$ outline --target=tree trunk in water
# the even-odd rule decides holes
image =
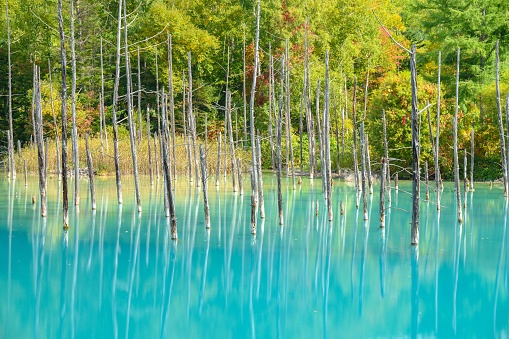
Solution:
[[[264,199],[263,186],[262,170],[261,163],[261,146],[260,137],[258,134],[257,137],[256,143],[257,149],[257,165],[258,187],[258,195],[260,210],[260,216],[263,220],[265,217]]]
[[[233,192],[237,192],[236,175],[235,167],[236,163],[235,156],[235,149],[233,133],[232,127],[231,108],[231,94],[228,90],[226,93],[226,112],[227,128],[229,139],[229,143],[231,160],[232,186]]]
[[[203,145],[200,144],[200,155],[201,171],[201,175],[203,187],[204,205],[204,209],[205,225],[206,229],[210,229],[210,215],[209,211],[208,192],[208,177],[206,160],[205,155],[203,148]]]
[[[274,140],[273,129],[274,123],[273,125],[275,107],[274,80],[274,70],[273,59],[270,43],[269,46],[269,106],[268,115],[269,119],[268,126],[269,142],[271,158],[271,167],[274,171],[276,169],[275,158],[275,153]]]
[[[119,0],[118,15],[117,29],[116,62],[115,76],[113,93],[112,112],[113,137],[114,141],[114,158],[116,178],[117,196],[118,204],[123,204],[122,190],[121,177],[119,159],[118,134],[117,118],[118,92],[120,77],[121,38],[122,18],[122,0]]]
[[[86,147],[87,161],[89,180],[90,191],[92,204],[92,210],[96,210],[95,186],[94,183],[94,173],[93,169],[92,158],[89,147],[89,137],[88,132],[85,136]]]
[[[71,0],[70,3],[71,18],[70,22],[71,32],[71,58],[72,74],[71,97],[72,123],[72,146],[74,169],[74,180],[75,178],[74,187],[74,201],[75,205],[79,205],[80,200],[79,191],[79,165],[78,138],[76,116],[76,56],[75,49],[74,26],[74,0]]]
[[[100,112],[101,120],[102,124],[100,129],[101,135],[101,151],[104,157],[103,150],[103,132],[104,134],[104,139],[106,146],[107,153],[108,151],[109,153],[108,136],[106,126],[104,104],[105,100],[104,87],[104,73],[103,50],[103,40],[101,35],[100,44],[100,62],[101,82],[100,105]]]
[[[471,155],[470,174],[470,191],[474,191],[474,146],[474,129],[472,126],[471,133]],[[508,97],[508,101],[507,101],[509,104],[509,94]]]
[[[379,227],[384,229],[385,225],[385,201],[386,179],[387,175],[386,171],[387,167],[387,163],[385,158],[382,158],[382,170],[380,182],[380,200],[379,206],[380,214],[380,222]]]
[[[62,84],[61,87],[61,110],[62,132],[62,180],[63,184],[62,188],[63,200],[63,229],[66,230],[69,228],[68,221],[68,193],[67,170],[67,127],[66,120],[67,122],[66,105],[67,96],[66,79],[66,60],[65,41],[63,24],[62,5],[62,0],[58,0],[58,10],[59,32],[60,41],[61,63]],[[26,160],[25,162],[25,168],[26,166]]]
[[[131,75],[130,60],[128,46],[128,30],[127,19],[126,2],[124,2],[124,43],[125,57],[126,69],[127,91],[126,95],[127,103],[127,109],[129,124],[129,128],[130,142],[132,158],[133,171],[135,186],[135,192],[137,208],[138,212],[142,212],[139,183],[137,162],[136,141],[135,137],[136,131],[133,114],[133,106],[131,100],[132,87],[131,80]]]
[[[154,156],[155,168],[156,176],[159,180],[159,172],[160,174],[159,167],[159,161],[157,153],[157,144],[158,134],[156,131],[154,134],[154,144],[153,142],[154,150]]]
[[[439,154],[440,127],[440,113],[441,93],[440,95],[441,89],[441,53],[439,50],[438,57],[438,63],[437,86],[437,102],[436,125],[436,134],[435,139],[436,137],[434,157],[435,169],[435,186],[436,196],[437,210],[440,210],[440,199],[441,195],[440,184],[440,177]]]
[[[352,107],[353,129],[353,153],[354,169],[355,187],[358,192],[360,190],[359,179],[358,159],[357,152],[357,132],[356,109],[357,105],[356,100],[356,96],[357,80],[355,76],[354,79],[353,92]]]
[[[256,189],[255,176],[253,172],[253,169],[250,170],[251,186],[252,191],[251,200],[251,234],[254,235],[256,234],[256,197],[255,199]]]
[[[142,140],[142,130],[143,132],[142,125],[142,111],[141,104],[142,96],[141,75],[141,67],[140,62],[141,64],[140,55],[140,49],[138,46],[137,53],[137,71],[138,93],[137,97],[138,101],[138,133],[138,146],[139,146]]]
[[[35,72],[35,102],[36,106],[35,110],[36,120],[36,140],[38,152],[38,163],[39,181],[39,185],[41,204],[41,217],[47,217],[46,198],[46,175],[45,166],[44,147],[43,132],[42,103],[40,90],[39,75],[39,70],[36,65]]]
[[[503,123],[501,102],[500,95],[500,88],[499,84],[500,80],[499,71],[499,43],[497,40],[496,45],[496,98],[498,117],[499,128],[500,138],[501,156],[502,166],[503,179],[504,189],[504,194],[507,198],[508,194],[508,174],[506,154],[506,148],[504,127]]]
[[[176,156],[175,123],[175,105],[174,100],[173,77],[173,63],[172,50],[173,52],[172,45],[172,36],[170,33],[168,36],[168,68],[169,76],[168,80],[169,86],[170,114],[171,122],[172,144],[173,168],[173,172],[174,180],[178,179],[177,178]]]
[[[171,229],[171,238],[174,240],[178,239],[178,235],[176,219],[174,199],[173,197],[171,168],[170,163],[170,157],[168,151],[168,138],[169,140],[167,121],[166,119],[162,119],[162,133],[161,137],[162,153],[161,153],[163,173],[165,187],[166,199],[168,202],[168,209],[170,221]]]
[[[467,152],[465,147],[464,149],[464,164],[463,175],[464,189],[464,193],[463,208],[466,208],[466,202],[468,189],[467,182],[468,181],[467,176]]]
[[[428,201],[429,201],[429,189],[428,172],[428,163],[426,160],[425,162],[424,174],[425,178],[425,200]]]
[[[50,59],[48,59],[48,67],[50,98],[50,103],[53,120],[53,122],[55,130],[55,135],[56,157],[56,174],[59,181],[60,179],[60,160],[58,140],[59,140],[59,134],[58,132],[56,116],[54,107],[53,96],[52,75],[52,73]]]
[[[458,142],[457,138],[458,128],[458,120],[459,98],[459,81],[460,59],[460,48],[458,48],[457,53],[456,78],[456,88],[455,109],[453,119],[453,139],[454,161],[454,176],[456,195],[457,208],[458,220],[461,224],[462,220],[462,212],[461,195],[459,181],[459,171],[458,148]]]
[[[412,116],[411,120],[412,122],[411,126],[412,130],[412,157],[413,163],[412,174],[413,178],[412,183],[412,207],[411,242],[412,245],[417,245],[419,242],[419,223],[420,201],[420,165],[419,161],[420,149],[419,137],[420,135],[419,126],[417,90],[416,56],[416,48],[414,44],[412,47],[410,57],[411,84],[412,92]]]
[[[146,116],[147,134],[147,145],[148,157],[149,167],[150,185],[152,186],[154,185],[153,170],[153,166],[151,150],[151,141],[150,120],[150,110],[148,106],[147,108]]]
[[[9,8],[9,4],[8,0],[6,0],[6,18],[7,38],[7,42],[8,80],[8,117],[9,129],[10,137],[8,147],[8,153],[10,165],[9,171],[13,179],[16,177],[16,169],[14,157],[14,138],[13,129],[12,106],[12,81],[11,58],[11,48],[10,25]],[[56,130],[56,124],[55,127]]]
[[[196,130],[196,120],[194,115],[192,102],[193,90],[193,84],[191,64],[191,52],[188,52],[188,86],[189,84],[188,93],[188,116],[190,124],[191,134],[192,147],[194,163],[196,176],[196,180],[197,186],[201,186],[200,178],[196,148],[197,131]]]
[[[23,159],[24,167],[24,177],[25,187],[29,186],[28,185],[27,176],[27,168],[26,159]]]
[[[332,177],[330,151],[330,91],[329,68],[329,52],[327,49],[325,59],[325,77],[324,100],[324,118],[323,116],[324,124],[324,131],[323,135],[324,143],[325,166],[324,170],[326,183],[326,196],[328,215],[328,220],[331,221],[333,220],[332,202]]]
[[[219,186],[219,182],[220,166],[221,147],[221,131],[218,135],[218,143],[217,156],[216,175],[216,181],[215,185],[216,187]]]
[[[257,72],[259,61],[259,42],[260,20],[260,0],[257,1],[256,23],[255,42],[254,71],[251,90],[250,97],[250,124],[251,142],[252,164],[253,179],[256,187],[257,187],[256,164],[255,136],[254,117],[255,97],[257,78]],[[258,200],[256,189],[253,193],[255,202],[259,201]]]
[[[277,164],[277,181],[278,189],[277,187],[278,197],[278,208],[279,224],[282,225],[284,224],[283,216],[282,203],[282,196],[281,177],[282,173],[281,152],[282,127],[283,105],[283,98],[282,85],[279,99],[279,103],[277,125],[277,142],[276,140],[277,148],[276,158]],[[281,60],[281,72],[285,71],[284,70],[284,56]]]
[[[237,159],[237,167],[236,165],[238,178],[239,188],[239,194],[242,195],[243,195],[244,191],[243,190],[243,184],[242,169],[241,158]],[[235,175],[234,173],[233,175]]]
[[[361,173],[362,195],[364,219],[364,220],[368,220],[367,204],[367,200],[366,193],[367,195],[366,174],[366,140],[364,132],[364,122],[361,122],[360,129],[360,137],[361,169]]]
[[[367,176],[368,182],[369,194],[373,194],[372,176],[370,159],[369,142],[368,134],[366,132],[365,138],[366,136],[365,144],[366,142],[365,148],[366,146],[366,153],[367,171]]]

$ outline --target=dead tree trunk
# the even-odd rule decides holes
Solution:
[[[440,108],[441,98],[441,53],[439,50],[438,57],[438,63],[437,86],[437,102],[436,125],[436,134],[435,139],[436,137],[434,157],[435,169],[435,186],[436,196],[437,210],[440,210],[440,199],[441,195],[440,184],[440,177],[439,154],[440,127],[440,112],[441,106]]]
[[[277,181],[278,189],[277,187],[278,197],[278,206],[279,224],[282,225],[284,224],[283,216],[282,201],[282,192],[281,177],[282,173],[281,152],[282,127],[283,105],[283,98],[282,85],[281,90],[279,98],[278,116],[277,123],[277,142],[276,140],[277,148],[276,158],[277,164]],[[284,56],[281,61],[281,70],[283,73],[284,67]]]
[[[236,175],[235,167],[236,163],[235,156],[235,147],[232,127],[231,108],[231,94],[228,90],[226,93],[226,112],[227,128],[229,139],[229,143],[231,160],[232,186],[233,192],[237,192]]]
[[[173,60],[172,53],[173,55],[172,42],[172,36],[170,33],[168,36],[168,68],[169,76],[168,80],[169,86],[169,96],[170,114],[171,122],[172,144],[173,170],[174,181],[177,179],[176,151],[176,147],[175,120],[175,105],[174,100],[173,77]]]
[[[74,190],[74,199],[75,205],[79,205],[80,198],[79,193],[79,165],[78,138],[77,126],[76,117],[76,56],[75,49],[74,26],[74,0],[70,0],[70,8],[71,16],[70,25],[71,33],[70,31],[71,39],[71,66],[72,76],[71,97],[72,123],[72,147],[74,167],[74,177],[75,181]]]
[[[467,178],[467,152],[465,147],[464,150],[464,161],[463,166],[464,164],[463,173],[464,192],[463,208],[466,208],[466,202],[468,189],[467,184],[468,179]]]
[[[217,156],[216,175],[216,181],[215,185],[216,187],[219,186],[219,182],[220,166],[221,147],[221,131],[218,135],[218,143]]]
[[[369,194],[373,194],[372,174],[371,169],[370,155],[369,144],[369,138],[367,133],[365,134],[366,140],[365,139],[366,147],[366,153],[367,173],[367,178],[368,182]]]
[[[114,85],[113,95],[112,110],[113,140],[114,138],[114,158],[116,179],[117,195],[117,199],[119,204],[123,204],[121,177],[119,159],[118,134],[117,117],[118,93],[120,77],[120,68],[121,46],[121,39],[122,17],[122,0],[119,0],[118,15],[117,30],[116,61],[116,65]]]
[[[412,213],[411,244],[416,246],[419,242],[419,223],[420,201],[420,161],[419,157],[420,153],[420,147],[419,138],[420,134],[419,125],[417,89],[416,54],[416,46],[412,45],[410,56],[411,85],[412,91],[412,115],[411,119],[412,123],[411,125],[412,131],[412,164],[413,162],[412,174],[413,178],[412,183]]]
[[[364,122],[361,122],[360,129],[360,137],[361,169],[361,173],[362,195],[364,219],[364,220],[368,220],[367,204],[367,200],[366,193],[367,195],[366,170],[366,146],[364,130]]]
[[[254,70],[251,89],[250,98],[250,126],[251,142],[252,164],[252,170],[255,187],[257,187],[256,164],[256,154],[255,137],[254,133],[255,129],[254,124],[254,114],[255,98],[257,78],[257,72],[259,64],[259,42],[260,20],[260,0],[258,0],[257,3],[256,22],[255,43]],[[255,202],[259,201],[258,200],[256,189],[253,193]]]
[[[192,98],[193,96],[193,85],[191,63],[191,52],[188,52],[188,86],[189,84],[188,93],[188,116],[190,124],[193,155],[196,177],[196,182],[198,187],[201,184],[199,171],[198,162],[196,151],[196,141],[197,137],[196,126],[196,122],[193,110]]]
[[[380,215],[380,222],[379,227],[384,229],[385,225],[385,202],[386,180],[387,175],[386,171],[387,167],[386,159],[382,157],[382,170],[380,182],[380,201],[379,205]]]
[[[150,110],[148,106],[147,109],[146,117],[147,133],[147,147],[148,155],[149,169],[150,183],[152,187],[154,185],[153,170],[153,166],[151,148],[151,141],[150,120]]]
[[[162,160],[162,164],[165,188],[166,198],[168,202],[168,207],[170,220],[171,230],[171,238],[174,240],[178,239],[177,222],[175,210],[174,198],[173,197],[171,168],[170,163],[170,157],[168,151],[168,138],[169,140],[168,131],[167,120],[162,118],[162,123],[163,125],[161,129],[162,135],[161,134],[162,151],[161,156]]]
[[[325,57],[325,77],[324,100],[324,115],[323,119],[324,123],[323,134],[324,143],[325,167],[324,171],[326,183],[326,196],[328,215],[328,220],[331,221],[333,220],[332,202],[332,177],[330,151],[330,91],[329,68],[329,52],[327,49]]]
[[[61,63],[62,86],[61,87],[61,110],[62,132],[62,178],[63,186],[62,184],[63,204],[63,229],[66,230],[69,228],[68,223],[68,193],[67,170],[67,125],[66,102],[67,98],[66,77],[66,61],[65,40],[63,24],[62,4],[62,0],[58,0],[58,11],[59,31],[60,41]],[[26,160],[25,162],[25,168],[26,166]]]
[[[274,122],[273,124],[275,108],[276,103],[275,102],[275,95],[274,90],[275,92],[274,79],[274,71],[273,58],[270,43],[269,45],[269,102],[269,106],[268,115],[269,119],[268,126],[268,130],[269,142],[271,158],[271,166],[274,171],[276,169],[275,158],[274,135],[273,130]]]
[[[140,49],[138,46],[137,51],[137,77],[138,93],[137,97],[138,103],[138,133],[138,137],[137,141],[139,146],[142,140],[142,130],[143,132],[142,125],[142,111],[141,104],[142,96],[141,75],[141,62],[140,53]]]
[[[243,190],[243,184],[242,169],[242,165],[240,157],[238,160],[237,158],[237,167],[236,165],[238,178],[239,188],[239,194],[242,195],[243,195],[244,191]],[[235,175],[234,173],[233,175]]]
[[[429,201],[429,188],[428,171],[428,163],[429,162],[425,161],[425,167],[424,171],[425,181],[425,200],[428,201]]]
[[[182,105],[183,122],[184,136],[184,142],[186,146],[185,147],[187,153],[188,167],[188,173],[189,179],[191,183],[193,182],[192,169],[192,161],[191,154],[190,145],[188,137],[188,128],[186,128],[190,125],[188,123],[189,119],[186,116],[186,90],[185,72],[183,72],[182,79],[183,92]]]
[[[92,206],[92,210],[96,210],[95,186],[94,181],[94,173],[92,161],[92,158],[89,147],[89,137],[88,132],[85,136],[86,147],[87,161],[88,172],[89,178],[89,182],[91,198]]]
[[[127,109],[129,124],[130,146],[131,146],[132,162],[134,179],[135,187],[135,194],[138,213],[142,211],[139,183],[138,172],[137,157],[136,146],[135,133],[136,133],[133,114],[133,108],[131,95],[132,91],[131,74],[130,57],[128,47],[128,32],[127,17],[126,4],[124,1],[124,45],[125,57],[126,69],[127,91],[126,95],[127,99]]]
[[[200,144],[200,155],[201,171],[201,175],[203,187],[204,205],[204,209],[205,225],[206,229],[210,229],[210,215],[209,211],[208,192],[208,177],[206,160],[205,155],[203,148],[203,145]]]
[[[45,168],[44,145],[43,132],[42,103],[40,89],[39,74],[39,70],[36,65],[35,69],[35,75],[34,77],[36,82],[35,85],[35,102],[36,106],[35,110],[36,120],[36,140],[38,151],[38,159],[39,181],[39,186],[41,202],[41,217],[47,217],[46,198],[46,173]]]
[[[254,235],[256,234],[256,197],[255,199],[256,192],[255,173],[254,175],[252,167],[250,171],[251,185],[252,192],[251,199],[251,234]]]
[[[265,217],[264,199],[263,186],[262,170],[261,161],[261,146],[260,137],[258,134],[256,142],[257,150],[257,165],[258,187],[258,195],[260,210],[260,216],[263,220]]]
[[[25,187],[29,186],[28,185],[27,176],[27,168],[26,159],[23,159],[24,167],[24,179]]]
[[[453,139],[454,161],[454,175],[456,195],[457,206],[458,220],[461,224],[462,220],[461,195],[459,181],[459,171],[458,148],[458,142],[457,138],[458,128],[458,120],[459,98],[459,81],[460,59],[460,48],[458,48],[457,53],[456,78],[456,88],[455,109],[453,119]],[[502,140],[503,142],[503,135]]]
[[[358,192],[360,190],[359,179],[359,169],[358,165],[357,146],[357,126],[356,113],[357,103],[356,96],[357,84],[357,80],[355,76],[354,77],[353,92],[352,107],[353,129],[353,153],[354,169],[355,187]]]
[[[507,198],[508,194],[508,174],[506,154],[506,150],[505,135],[502,114],[502,109],[500,95],[500,89],[499,82],[500,84],[499,67],[499,43],[497,40],[496,45],[496,98],[498,117],[499,128],[500,140],[501,154],[502,166],[503,180],[504,190],[504,194]]]
[[[305,92],[304,98],[305,102],[304,107],[306,115],[307,128],[309,155],[309,178],[312,179],[314,178],[315,146],[314,125],[314,121],[312,117],[311,111],[310,88],[310,79],[309,62],[308,57],[306,52],[304,62],[304,94]]]
[[[247,103],[246,82],[246,42],[245,27],[244,25],[243,40],[243,111],[244,123],[243,121],[244,135],[242,145],[243,147],[245,142],[243,141],[247,139]],[[271,57],[270,51],[269,53],[270,57]],[[226,169],[226,165],[225,163],[225,167]]]
[[[104,134],[104,139],[106,146],[107,153],[108,151],[109,153],[108,135],[107,128],[106,130],[105,109],[104,111],[105,105],[104,83],[104,74],[103,53],[103,40],[101,36],[100,45],[100,53],[101,75],[101,83],[100,110],[100,114],[102,117],[102,121],[103,125],[101,129],[101,130]],[[103,147],[102,144],[102,135],[101,138],[101,147]]]
[[[13,142],[14,138],[13,129],[12,106],[12,81],[11,58],[11,48],[10,25],[9,8],[9,4],[8,0],[6,0],[6,18],[7,38],[7,42],[8,82],[8,118],[10,138],[8,146],[8,153],[10,165],[9,171],[13,179],[16,177],[16,169],[14,157],[14,144]]]
[[[471,155],[470,174],[470,191],[474,191],[474,145],[474,127],[472,127],[471,132],[471,151],[470,149]],[[508,96],[508,101],[507,99],[506,103],[509,103],[509,94]]]

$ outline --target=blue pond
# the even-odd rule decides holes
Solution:
[[[400,182],[400,191],[392,191],[384,229],[379,228],[379,187],[375,185],[374,194],[368,197],[369,221],[364,221],[362,203],[356,209],[356,191],[350,184],[336,183],[332,197],[334,220],[329,223],[319,180],[306,180],[294,191],[289,180],[283,182],[284,226],[278,225],[275,177],[264,177],[266,218],[257,220],[257,236],[250,235],[250,194],[232,193],[229,177],[217,189],[211,182],[209,189],[212,228],[207,232],[204,225],[202,191],[183,178],[177,179],[175,191],[179,240],[172,242],[164,213],[162,182],[151,188],[147,177],[142,179],[142,214],[136,212],[132,179],[124,179],[124,205],[116,204],[115,179],[97,179],[97,211],[92,212],[87,180],[81,179],[81,205],[75,208],[70,192],[70,229],[66,235],[62,230],[61,188],[55,177],[48,182],[48,218],[41,218],[36,177],[29,178],[28,187],[19,179],[14,183],[2,178],[0,185],[0,337],[7,338],[169,338],[348,338],[455,337],[466,338],[507,337],[509,333],[509,245],[507,204],[500,187],[477,183],[475,192],[467,194],[463,225],[456,222],[456,207],[453,185],[445,184],[441,210],[437,211],[434,192],[429,193],[431,202],[421,202],[419,247],[410,247],[410,182]],[[340,215],[340,200],[344,205],[344,215]]]

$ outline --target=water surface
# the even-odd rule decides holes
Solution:
[[[91,211],[87,180],[81,179],[81,206],[70,205],[70,229],[66,236],[63,231],[59,182],[53,178],[48,183],[48,218],[40,218],[37,178],[30,178],[27,189],[20,178],[14,183],[3,178],[0,184],[0,338],[115,338],[120,337],[171,338],[315,338],[432,337],[507,337],[509,324],[507,207],[501,188],[477,184],[475,193],[468,193],[463,224],[457,222],[453,187],[446,183],[440,213],[433,202],[421,202],[420,246],[410,246],[410,184],[400,183],[400,192],[392,191],[386,229],[379,229],[379,187],[375,185],[373,195],[368,197],[368,221],[363,220],[362,203],[356,209],[356,192],[350,184],[336,183],[333,194],[334,221],[328,222],[320,182],[303,179],[303,186],[293,190],[290,181],[283,181],[285,226],[277,224],[276,178],[264,177],[266,220],[257,219],[257,236],[250,235],[250,194],[232,193],[229,178],[217,188],[210,184],[211,230],[206,232],[204,224],[202,191],[183,178],[177,180],[175,193],[179,238],[177,242],[171,240],[164,212],[161,183],[151,188],[147,178],[142,179],[142,214],[136,213],[132,180],[124,179],[124,205],[117,205],[114,179],[97,179],[97,211]],[[340,216],[340,200],[346,212]]]

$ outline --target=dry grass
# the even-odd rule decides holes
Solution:
[[[102,149],[101,142],[99,137],[91,137],[89,140],[89,146],[92,154],[94,170],[100,175],[106,176],[115,174],[113,154],[113,140],[112,135],[108,136],[109,144],[107,149],[104,141]],[[18,174],[23,172],[23,160],[27,160],[27,172],[36,173],[38,169],[37,154],[37,146],[32,147],[28,146],[22,149],[21,156],[16,155],[16,166]],[[129,138],[119,139],[119,156],[121,173],[129,175],[133,173],[133,168]],[[188,172],[188,158],[183,136],[176,136],[176,166],[178,175],[186,175]],[[137,147],[137,156],[138,170],[141,175],[149,175],[149,161],[147,139],[145,136]],[[207,160],[209,174],[215,174],[217,158],[217,140],[207,142],[208,152]],[[49,140],[48,155],[48,172],[55,175],[57,163],[55,140]],[[79,168],[86,169],[86,156],[85,141],[83,137],[78,140],[79,158]],[[250,151],[238,149],[237,151],[237,157],[241,157],[244,169],[250,162]],[[72,150],[70,139],[67,144],[68,154],[68,169],[71,171],[74,167],[71,154]],[[154,138],[151,138],[151,149],[154,174],[156,169],[155,163],[154,146]],[[225,149],[223,143],[222,147],[221,166],[221,172],[224,172],[224,153]],[[198,140],[196,146],[196,154],[199,159],[199,143],[205,144],[203,140]],[[157,138],[157,158],[160,162],[160,154],[159,141]],[[227,159],[228,173],[230,170],[230,158],[228,154]],[[61,157],[61,142],[59,145],[59,152]],[[170,147],[170,155],[172,151]]]

